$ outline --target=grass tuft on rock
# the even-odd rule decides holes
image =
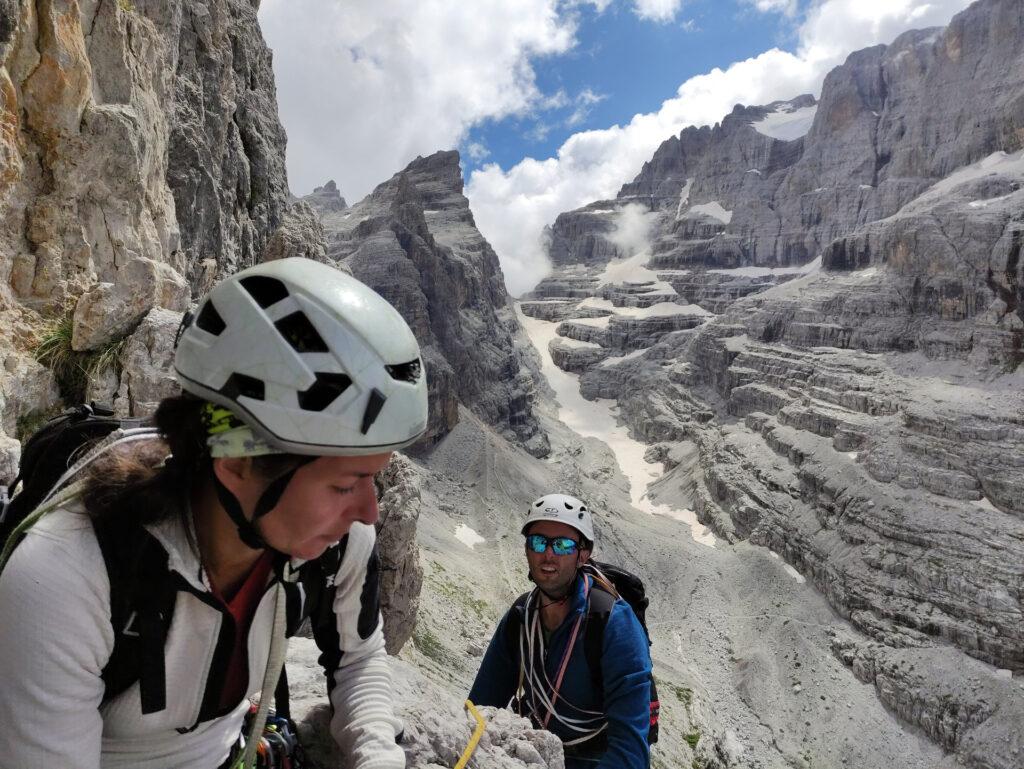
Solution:
[[[112,369],[119,378],[121,372],[120,359],[127,341],[127,337],[110,341],[96,350],[80,352],[73,349],[72,344],[74,323],[73,318],[73,307],[69,307],[43,327],[37,344],[33,352],[36,360],[51,370],[57,383],[62,399],[68,404],[76,404],[84,402],[89,382]]]

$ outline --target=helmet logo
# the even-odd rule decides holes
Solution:
[[[557,514],[558,512],[556,508],[550,507],[546,507],[544,510],[545,513],[553,514]]]

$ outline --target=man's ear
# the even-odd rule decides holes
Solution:
[[[581,566],[588,562],[591,555],[591,550],[586,549],[579,550],[578,562],[578,566]]]

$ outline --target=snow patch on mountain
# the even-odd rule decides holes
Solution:
[[[475,545],[485,543],[486,539],[480,535],[472,528],[464,524],[459,524],[455,531],[455,537],[461,542],[471,549],[473,549]]]
[[[724,208],[718,201],[711,201],[711,202],[690,207],[683,218],[695,218],[702,215],[710,217],[719,221],[725,224],[729,224],[732,218],[733,212]]]
[[[752,128],[763,135],[783,141],[792,141],[802,137],[808,133],[810,129],[817,110],[817,105],[794,109],[788,104],[766,115],[763,119],[751,124]]]
[[[713,547],[717,538],[698,521],[693,510],[672,508],[666,505],[656,504],[647,497],[648,486],[664,475],[664,463],[647,463],[645,456],[648,447],[630,436],[628,426],[617,418],[617,401],[606,399],[586,400],[580,392],[579,378],[558,368],[553,361],[548,347],[554,340],[561,340],[557,333],[557,324],[524,315],[516,302],[516,315],[541,358],[541,372],[553,390],[559,407],[558,416],[563,423],[581,436],[597,438],[610,447],[622,472],[629,481],[631,501],[634,507],[647,513],[667,516],[687,524],[695,541]],[[580,322],[603,321],[607,323],[608,318],[576,320]],[[617,308],[635,310],[640,308]]]

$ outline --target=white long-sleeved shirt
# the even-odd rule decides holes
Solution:
[[[227,715],[197,724],[224,615],[196,594],[208,597],[210,587],[182,523],[176,518],[146,527],[168,552],[168,567],[186,580],[191,590],[178,591],[165,647],[167,708],[155,713],[142,714],[138,682],[101,707],[105,687],[100,675],[115,645],[110,616],[110,587],[106,568],[91,521],[74,505],[42,518],[19,544],[0,577],[0,769],[128,769],[217,769],[240,734],[248,703],[245,699]],[[354,523],[333,583],[337,586],[332,608],[336,624],[327,635],[339,645],[331,670],[332,733],[355,769],[398,769],[405,766],[404,752],[394,743],[401,724],[394,716],[382,628],[374,591],[363,589],[374,553],[375,531],[370,525]],[[260,692],[270,647],[274,590],[266,591],[255,612],[248,637],[249,694]],[[368,628],[367,611],[375,612],[376,627]],[[294,559],[289,566],[297,570],[303,563]],[[364,593],[373,601],[364,611]]]

